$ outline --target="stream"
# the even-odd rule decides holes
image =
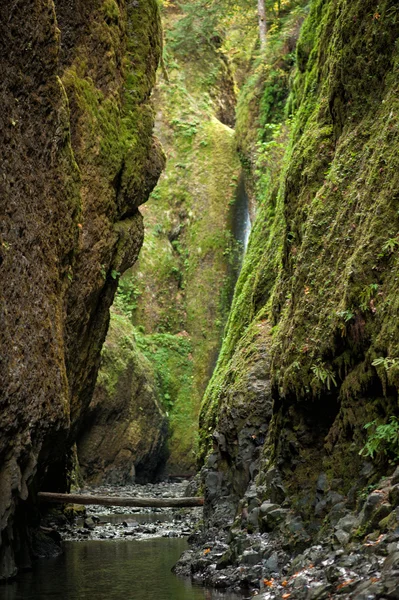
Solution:
[[[54,558],[37,560],[31,571],[22,573],[14,583],[0,587],[0,599],[9,600],[127,600],[238,600],[243,597],[232,593],[225,593],[193,585],[189,579],[176,577],[171,570],[183,552],[188,548],[187,537],[193,530],[202,509],[143,509],[109,508],[89,506],[85,518],[76,519],[74,523],[56,527],[63,539],[63,553]],[[126,488],[100,488],[84,491],[112,495],[135,496],[183,496],[184,484],[160,484],[147,486],[130,486]]]

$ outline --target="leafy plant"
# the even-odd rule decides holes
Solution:
[[[362,311],[370,310],[371,307],[374,312],[375,311],[370,304],[375,295],[378,292],[379,286],[376,282],[365,287],[362,291],[360,295],[360,307]]]
[[[394,251],[399,245],[399,238],[397,237],[395,238],[391,238],[386,241],[382,247],[382,252],[385,254],[390,253],[388,254],[392,254]]]
[[[399,458],[399,421],[397,417],[391,416],[386,424],[378,424],[377,419],[367,424],[363,427],[367,430],[371,430],[368,433],[368,438],[364,447],[360,450],[359,455],[369,457],[374,460],[381,459],[384,457],[388,459],[390,463],[396,463]]]
[[[316,378],[326,385],[328,390],[332,389],[331,388],[331,384],[337,387],[337,382],[335,378],[333,371],[320,362],[320,363],[312,365],[311,368]]]
[[[355,314],[351,309],[348,309],[348,310],[337,312],[337,316],[338,316],[344,319],[345,322],[349,322],[350,321],[354,318]]]
[[[396,358],[383,357],[379,357],[372,362],[372,366],[376,367],[382,365],[385,369],[387,371],[394,365],[396,364],[397,360]]]
[[[117,292],[115,297],[114,304],[117,309],[128,317],[131,318],[138,305],[138,299],[141,294],[140,290],[136,287],[134,279],[128,276],[120,278]]]

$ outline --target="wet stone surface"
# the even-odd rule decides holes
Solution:
[[[71,521],[60,515],[51,515],[47,520],[44,526],[56,530],[64,541],[116,539],[149,539],[155,537],[187,537],[192,533],[196,524],[202,515],[202,508],[143,508],[121,507],[107,507],[94,505],[85,507],[75,505],[77,516]],[[187,483],[165,483],[116,487],[105,486],[81,490],[81,494],[112,496],[165,498],[182,497]]]
[[[248,488],[233,525],[195,533],[188,540],[193,546],[183,554],[174,571],[183,576],[190,576],[195,582],[218,588],[243,592],[249,596],[257,596],[263,600],[291,599],[300,600],[346,599],[357,600],[399,600],[399,510],[396,486],[399,473],[398,469],[392,477],[381,480],[377,488],[359,499],[357,509],[344,497],[329,490],[320,478],[320,498],[328,498],[320,526],[311,530],[285,501],[283,507],[275,500],[262,500],[256,489]]]
[[[207,539],[203,538],[200,548],[187,550],[183,555],[175,568],[175,572],[183,576],[191,576],[194,582],[218,588],[244,592],[251,596],[256,595],[265,600],[292,598],[298,600],[313,600],[333,598],[350,598],[354,600],[399,599],[399,531],[384,535],[380,535],[375,541],[365,541],[361,543],[353,543],[344,550],[336,544],[327,543],[311,546],[302,553],[293,558],[287,553],[267,534],[247,534],[242,531],[234,543],[227,544],[227,535]]]
[[[127,539],[142,540],[160,537],[187,537],[191,548],[185,551],[173,569],[177,576],[189,578],[196,584],[240,594],[247,598],[257,596],[263,600],[291,599],[300,600],[346,599],[359,600],[399,600],[399,507],[395,507],[396,491],[390,480],[386,480],[382,489],[371,491],[357,512],[352,511],[340,501],[331,508],[324,531],[310,537],[300,517],[290,509],[282,507],[274,502],[247,502],[250,510],[244,511],[234,525],[205,530],[202,521],[202,509],[141,509],[117,507],[88,507],[72,523],[64,517],[60,521],[48,519],[47,527],[57,529],[63,540],[94,540]],[[81,492],[106,495],[176,497],[185,495],[186,483],[163,483],[154,485],[117,488],[103,487]],[[254,519],[249,519],[254,510]]]

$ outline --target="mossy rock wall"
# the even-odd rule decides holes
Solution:
[[[161,476],[167,459],[166,443],[168,430],[166,415],[160,403],[154,374],[148,361],[140,352],[135,343],[133,327],[124,317],[114,315],[102,353],[102,362],[93,397],[83,423],[77,445],[80,469],[83,477],[89,483],[108,483],[120,485],[137,482],[153,481]]]
[[[224,474],[224,493],[243,494],[245,485],[256,478],[264,496],[280,502],[286,498],[310,514],[319,473],[326,473],[330,486],[345,494],[365,483],[358,478],[364,459],[359,453],[366,440],[365,424],[376,418],[383,422],[398,412],[398,339],[397,322],[398,272],[398,101],[397,97],[399,17],[396,3],[390,0],[381,3],[314,0],[301,30],[285,111],[294,117],[287,119],[280,112],[280,126],[270,131],[269,123],[275,123],[275,114],[263,111],[260,103],[257,134],[266,142],[255,157],[248,152],[248,135],[239,134],[244,160],[257,166],[257,173],[252,172],[258,212],[245,263],[236,290],[219,364],[204,398],[201,416],[202,460],[213,450],[205,474],[223,472],[223,461],[234,459],[239,431],[224,449],[217,440],[224,431],[223,410],[236,411],[237,402],[231,393],[250,372],[253,361],[264,356],[262,379],[269,378],[273,411],[267,419],[268,430],[254,474],[249,474],[239,486]],[[237,130],[244,132],[252,109],[243,95]],[[261,98],[270,97],[275,90],[275,81],[265,78]],[[269,159],[283,146],[278,170]],[[390,467],[382,458],[375,466],[374,474]],[[244,394],[239,401],[248,401],[248,411],[253,405],[250,394]],[[258,329],[266,334],[260,346]],[[264,410],[268,414],[269,397]],[[262,114],[270,119],[262,122]]]
[[[1,78],[1,221],[0,225],[1,345],[0,401],[1,405],[0,472],[0,579],[15,575],[18,564],[29,565],[28,519],[38,490],[66,491],[69,455],[93,391],[118,276],[136,260],[144,230],[137,206],[146,200],[156,181],[163,163],[162,154],[152,136],[153,112],[149,99],[161,48],[160,22],[156,0],[137,3],[112,0],[93,0],[77,3],[64,0],[29,0],[19,3],[2,3],[0,10]]]
[[[186,474],[195,470],[195,449],[197,444],[199,404],[217,357],[234,283],[234,271],[238,249],[230,232],[240,165],[236,150],[234,132],[228,124],[234,120],[235,91],[233,81],[227,65],[216,50],[206,49],[198,56],[187,56],[176,51],[169,37],[181,13],[172,7],[164,13],[165,38],[165,65],[169,79],[160,73],[155,95],[157,109],[156,130],[167,155],[167,166],[143,213],[145,226],[145,242],[136,266],[122,278],[116,300],[116,311],[125,314],[135,326],[137,343],[155,369],[161,399],[170,419],[170,447],[169,472]]]

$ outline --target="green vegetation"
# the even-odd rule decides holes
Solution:
[[[304,481],[311,486],[310,449],[301,447],[301,439],[308,439],[317,426],[321,439],[313,442],[312,461],[318,461],[333,477],[340,477],[348,487],[359,466],[358,450],[364,445],[363,423],[380,415],[398,417],[399,365],[395,359],[399,354],[398,301],[399,262],[398,247],[399,132],[396,86],[399,64],[399,25],[392,1],[384,0],[376,6],[370,1],[338,2],[315,0],[307,8],[307,3],[292,3],[280,17],[274,38],[272,29],[265,60],[253,63],[253,73],[240,94],[237,111],[237,141],[258,208],[247,254],[236,289],[218,365],[205,394],[201,412],[201,462],[210,449],[210,435],[227,403],[232,411],[232,389],[236,389],[256,356],[264,362],[264,371],[269,374],[278,412],[273,416],[270,435],[265,445],[264,470],[271,466],[283,450],[281,430],[296,428],[302,433],[291,435],[304,466],[292,473],[286,464],[288,486],[299,493]],[[266,324],[265,338],[256,334]],[[266,337],[271,351],[265,356]]]
[[[187,472],[194,467],[198,433],[198,415],[201,398],[216,359],[233,289],[237,249],[229,229],[240,169],[233,130],[220,120],[233,119],[235,97],[233,81],[226,63],[213,45],[202,44],[200,57],[175,41],[185,14],[164,5],[165,38],[164,67],[167,77],[160,75],[154,99],[159,109],[156,132],[167,154],[167,166],[148,204],[141,209],[145,225],[145,241],[136,266],[121,278],[113,311],[134,323],[136,344],[149,361],[155,373],[159,394],[169,415],[171,436],[170,443],[170,471]]]
[[[299,27],[304,17],[306,2],[287,2],[287,12],[277,20],[269,35],[268,52],[264,59],[254,59],[253,72],[242,89],[238,100],[236,133],[239,151],[257,207],[257,217],[253,226],[249,246],[235,291],[232,307],[217,367],[204,397],[201,411],[200,432],[202,438],[200,460],[206,455],[211,432],[216,424],[217,410],[233,381],[238,381],[247,371],[245,346],[251,348],[254,356],[265,344],[270,345],[270,328],[263,325],[269,314],[268,302],[280,268],[280,257],[284,236],[284,223],[281,200],[278,196],[278,188],[284,165],[284,159],[291,123],[291,117],[285,118],[285,101],[289,94],[289,75],[294,63],[292,50]],[[273,331],[273,337],[279,332],[277,326]]]
[[[391,416],[386,424],[378,424],[377,420],[367,423],[364,427],[368,432],[368,438],[364,447],[360,450],[359,454],[377,460],[387,459],[392,464],[397,464],[399,457],[399,420],[396,416]]]

